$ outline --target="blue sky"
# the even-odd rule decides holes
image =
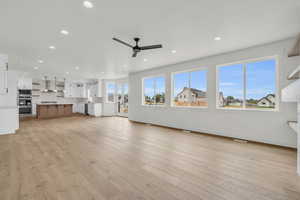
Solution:
[[[144,79],[144,89],[145,87],[144,94],[147,96],[153,97],[156,94],[160,94],[165,92],[165,78],[163,77],[156,77],[154,78],[150,78]],[[155,92],[154,86],[155,85],[156,90]]]
[[[276,83],[276,63],[274,59],[270,60],[251,63],[246,65],[246,98],[248,99],[252,98],[255,99],[259,99],[271,93],[275,93],[276,87],[275,89]],[[243,95],[243,66],[240,64],[236,65],[221,67],[219,69],[219,85],[220,91],[222,91],[225,97],[228,96],[232,96],[242,99]]]
[[[114,94],[115,88],[115,84],[113,83],[108,83],[107,87],[108,93],[110,93]]]
[[[246,98],[248,99],[252,98],[259,99],[271,93],[275,93],[276,77],[275,73],[276,67],[276,63],[274,59],[270,60],[255,62],[247,64],[246,69],[247,78],[246,83],[247,87],[246,88]],[[225,97],[230,96],[241,99],[243,98],[243,64],[234,64],[236,65],[225,66],[219,68],[219,89],[223,93]],[[190,83],[192,88],[195,88],[203,91],[207,91],[207,70],[200,70],[202,71],[187,72],[176,74],[174,76],[174,96],[181,92],[184,87],[189,87],[189,77],[191,78]],[[163,77],[144,79],[145,95],[150,96],[155,96],[154,83],[156,83],[156,93],[160,93],[165,91],[165,78]]]
[[[207,77],[207,72],[206,70],[202,70],[200,71],[188,72],[176,74],[174,76],[174,96],[175,96],[180,92],[181,92],[184,87],[189,87],[189,75],[191,78],[190,82],[191,86],[190,87],[204,91],[206,91],[207,86],[207,82],[206,75]]]

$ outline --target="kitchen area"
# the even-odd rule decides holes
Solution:
[[[75,113],[97,117],[102,116],[102,104],[103,100],[102,95],[102,80],[79,80],[81,81],[68,80],[61,78],[44,76],[43,78],[32,78],[22,77],[18,79],[18,103],[20,119],[31,117],[42,119],[71,116],[74,112]]]
[[[113,79],[87,79],[74,76],[63,77],[58,75],[27,72],[11,69],[7,55],[0,55],[0,135],[5,134],[12,134],[16,133],[20,126],[19,122],[25,119],[47,119],[71,116],[75,114],[82,115],[87,115],[92,117],[113,116],[128,117],[129,104],[128,101],[129,91],[127,78]]]

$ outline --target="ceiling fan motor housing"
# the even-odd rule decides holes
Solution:
[[[157,45],[144,46],[140,47],[138,44],[138,43],[140,40],[140,38],[136,37],[134,39],[135,43],[136,42],[135,46],[132,45],[117,38],[114,38],[112,39],[122,44],[131,48],[132,48],[133,52],[133,53],[132,57],[136,57],[138,53],[142,51],[143,50],[149,50],[153,49],[162,48],[162,45],[161,44]]]

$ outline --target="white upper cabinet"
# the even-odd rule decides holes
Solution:
[[[22,78],[18,80],[18,89],[25,89],[32,90],[32,79],[30,78]]]
[[[64,96],[67,97],[72,97],[72,86],[73,84],[71,82],[67,81],[65,83],[65,91]]]
[[[81,83],[76,83],[75,86],[76,90],[76,94],[75,97],[84,98],[86,97],[85,86],[85,84]]]
[[[86,98],[87,96],[86,92],[86,88],[85,84],[81,83],[74,83],[67,81],[66,80],[65,87],[65,92],[64,96],[66,97],[73,98]]]
[[[102,97],[101,82],[102,81],[98,81],[95,83],[90,85],[88,89],[90,90],[90,97]]]
[[[8,60],[7,56],[1,55],[0,56],[0,94],[4,94],[8,93],[8,79],[7,81],[8,77],[7,77],[8,75]]]

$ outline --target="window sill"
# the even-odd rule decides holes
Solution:
[[[173,105],[169,106],[172,108],[187,109],[208,109],[208,106],[171,106]]]
[[[166,107],[166,105],[157,105],[153,104],[153,105],[142,104],[142,106],[149,107]]]
[[[279,112],[279,109],[278,108],[272,109],[257,109],[241,108],[228,108],[216,107],[217,110],[221,110],[236,111],[252,111],[267,112]]]

